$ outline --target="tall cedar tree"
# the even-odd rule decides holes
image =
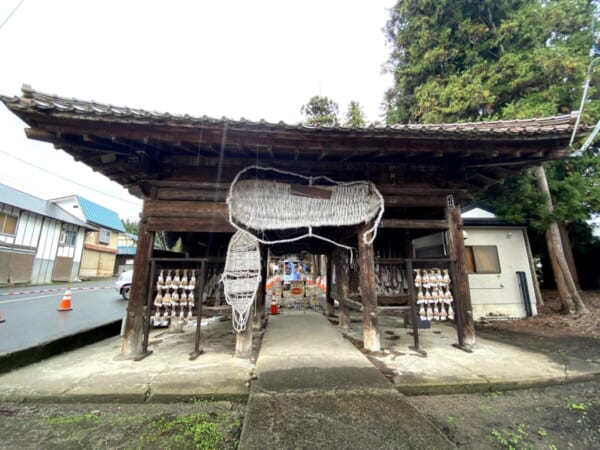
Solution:
[[[305,116],[307,124],[318,126],[334,126],[338,124],[339,107],[337,103],[325,96],[316,95],[311,98],[308,103],[301,106],[301,113]]]
[[[392,51],[386,67],[394,76],[394,85],[385,96],[387,123],[412,123],[455,122],[526,118],[566,114],[579,109],[583,82],[590,59],[589,53],[593,40],[591,23],[597,1],[577,0],[465,0],[458,2],[451,0],[398,0],[384,29]],[[545,166],[554,208],[551,213],[544,203],[545,195],[538,190],[531,172],[525,173],[487,191],[482,198],[492,204],[499,214],[512,221],[527,221],[534,232],[543,235],[553,222],[582,225],[600,207],[599,164],[592,148],[583,158],[550,163]],[[596,97],[594,77],[585,107],[584,123],[600,119],[600,102]],[[579,313],[586,308],[576,304]]]
[[[347,112],[346,113],[344,125],[351,127],[364,127],[367,123],[364,112],[359,102],[355,101],[351,101],[348,106]]]

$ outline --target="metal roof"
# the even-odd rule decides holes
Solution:
[[[76,198],[84,215],[89,222],[103,227],[122,232],[127,232],[123,225],[116,212],[95,203],[82,197],[77,195]]]
[[[23,210],[28,211],[66,223],[73,224],[91,230],[97,229],[73,216],[55,204],[23,192],[3,184],[0,184],[0,202]]]

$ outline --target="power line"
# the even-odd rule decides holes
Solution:
[[[12,16],[24,2],[24,0],[21,0],[17,5],[12,11],[0,25],[0,31],[2,28],[8,21]]]
[[[22,159],[0,149],[0,153],[4,154],[25,164],[47,173],[68,182],[84,188],[102,195],[113,198],[117,200],[131,204],[136,206],[140,206],[139,203],[128,200],[93,188],[91,187],[65,178],[48,170],[33,164],[26,160]]]

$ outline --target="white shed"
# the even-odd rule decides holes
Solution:
[[[475,205],[462,209],[463,229],[465,241],[469,284],[474,319],[479,320],[486,317],[493,318],[521,318],[537,314],[534,284],[535,274],[526,230],[524,226],[510,224],[500,219],[490,210],[481,206]],[[413,240],[416,257],[440,256],[445,254],[445,237],[443,233],[436,233]]]

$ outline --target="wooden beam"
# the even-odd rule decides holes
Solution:
[[[190,232],[214,232],[233,233],[237,230],[224,218],[220,219],[216,218],[208,219],[188,218],[149,217],[146,220],[148,230],[155,231],[167,231]]]
[[[459,335],[459,346],[469,348],[475,344],[475,331],[466,262],[466,254],[462,226],[462,220],[459,206],[446,208],[446,218],[449,225],[449,229],[447,234],[449,255],[450,259],[454,261],[452,273],[453,280],[456,315],[457,331]]]
[[[332,262],[335,268],[337,298],[339,306],[339,326],[343,329],[349,329],[351,325],[351,322],[347,300],[349,291],[349,268],[347,264],[347,260],[343,254],[344,250],[336,246],[332,253]]]
[[[378,315],[383,315],[394,316],[411,312],[411,306],[379,306],[378,305],[377,310]]]
[[[369,228],[369,224],[365,224],[361,228],[358,234],[358,247],[360,271],[359,273],[362,305],[363,305],[363,344],[365,349],[371,351],[378,351],[381,349],[380,338],[378,327],[377,306],[377,297],[375,281],[374,258],[374,252],[373,245],[365,243],[362,236]]]
[[[443,230],[448,230],[448,222],[445,220],[425,220],[391,219],[383,219],[380,223],[379,227],[382,228],[405,229],[420,229]]]
[[[246,328],[242,331],[236,333],[235,356],[239,358],[250,358],[252,354],[253,326],[252,326],[254,319],[254,308],[251,308],[250,311]]]
[[[211,218],[227,218],[229,213],[227,204],[223,202],[176,201],[147,200],[144,204],[143,214],[147,217],[192,218],[208,219]]]
[[[446,203],[445,197],[438,197],[434,196],[424,197],[396,196],[384,195],[384,203],[386,208],[401,207],[444,207]]]
[[[134,271],[131,288],[131,295],[127,307],[127,312],[124,333],[121,348],[121,356],[130,359],[138,359],[144,357],[144,321],[149,318],[145,315],[151,312],[145,310],[146,304],[149,294],[150,262],[154,242],[155,232],[148,230],[147,226],[142,222],[139,227],[138,235],[137,248],[134,263],[136,270]]]
[[[209,202],[225,202],[228,192],[227,190],[191,189],[181,189],[159,188],[157,195],[157,200],[166,201],[186,201]]]
[[[326,256],[327,259],[326,264],[326,293],[325,291],[326,298],[326,316],[333,317],[335,313],[334,306],[334,300],[332,294],[333,266],[331,254]]]

